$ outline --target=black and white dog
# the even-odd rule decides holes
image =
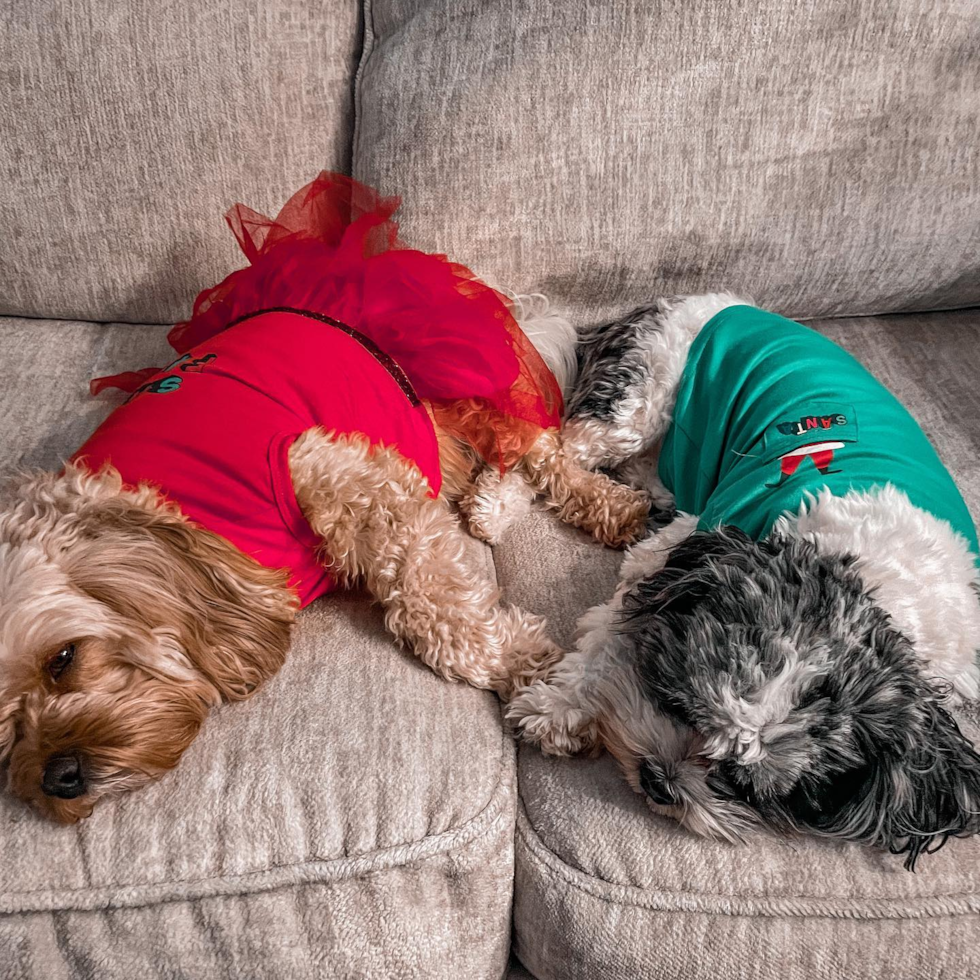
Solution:
[[[815,409],[801,391],[798,413],[773,419],[773,433],[749,431],[740,421],[752,415],[752,363],[768,377],[820,377],[819,358],[850,357],[824,339],[812,364],[794,363],[793,330],[806,330],[785,320],[788,341],[755,351],[751,333],[735,339],[724,364],[724,345],[714,351],[718,378],[742,377],[735,392],[707,389],[705,432],[678,431],[678,390],[696,398],[699,388],[685,369],[707,370],[714,348],[697,340],[721,313],[748,306],[730,294],[711,294],[647,307],[583,336],[579,348],[580,375],[565,424],[565,449],[591,468],[605,468],[652,495],[661,525],[626,556],[615,596],[582,617],[576,647],[550,673],[513,700],[508,712],[525,738],[558,755],[604,746],[616,757],[632,787],[658,812],[670,815],[695,832],[735,841],[756,821],[879,846],[907,855],[906,868],[948,839],[980,832],[980,757],[947,711],[951,701],[977,698],[980,687],[980,587],[973,525],[950,478],[906,411],[882,388],[869,415],[828,402],[822,389]],[[921,498],[885,471],[871,486],[866,475],[884,459],[868,448],[882,419],[908,435],[897,449],[933,471]],[[718,503],[732,487],[775,510],[761,525],[731,521]],[[745,490],[748,463],[774,476]],[[856,362],[843,370],[864,391]],[[661,453],[674,454],[667,486]],[[931,507],[931,487],[949,508]],[[728,459],[705,458],[721,446]],[[847,485],[848,470],[865,477]]]

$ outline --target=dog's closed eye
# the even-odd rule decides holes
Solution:
[[[58,681],[73,663],[76,651],[76,643],[68,643],[63,646],[52,656],[46,661],[46,669],[53,680]]]

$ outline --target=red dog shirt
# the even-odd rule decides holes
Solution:
[[[250,264],[198,295],[191,319],[174,327],[168,338],[180,358],[165,370],[150,368],[93,381],[93,393],[111,385],[134,393],[75,455],[94,469],[110,461],[128,484],[154,483],[191,518],[267,566],[287,569],[303,606],[331,587],[317,554],[320,543],[299,510],[288,473],[287,451],[299,433],[316,425],[342,433],[363,433],[371,443],[389,445],[418,466],[435,495],[441,482],[435,426],[418,398],[425,398],[442,430],[463,440],[502,471],[516,462],[544,429],[558,426],[562,410],[561,392],[554,377],[514,319],[505,298],[448,258],[407,248],[398,239],[393,214],[399,202],[340,174],[323,173],[293,196],[273,220],[238,204],[227,218]]]
[[[177,503],[187,517],[219,535],[267,567],[286,569],[303,607],[333,586],[317,555],[319,541],[298,507],[288,468],[288,450],[299,434],[317,425],[345,433],[362,433],[375,445],[388,445],[419,466],[435,496],[441,485],[438,447],[431,419],[403,372],[367,338],[326,318],[298,311],[269,311],[247,317],[194,348],[143,383],[124,405],[114,411],[75,455],[93,471],[110,462],[129,486],[148,481]]]

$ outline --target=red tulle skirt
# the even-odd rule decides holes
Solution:
[[[366,335],[402,368],[420,397],[430,402],[437,425],[472,445],[485,460],[505,470],[523,455],[543,429],[559,425],[563,401],[556,379],[515,321],[506,298],[476,278],[470,270],[441,256],[406,248],[397,238],[397,223],[391,218],[401,201],[386,197],[346,176],[324,172],[288,201],[274,220],[238,204],[225,216],[250,264],[197,296],[190,319],[173,327],[168,339],[177,354],[186,353],[246,315],[268,308],[288,307],[333,317]],[[157,369],[147,369],[93,381],[93,393],[110,386],[133,390]]]

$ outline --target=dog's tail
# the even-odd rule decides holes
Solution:
[[[576,353],[577,335],[575,329],[567,319],[552,311],[548,300],[542,293],[518,294],[503,290],[510,300],[512,312],[524,332],[556,378],[566,399],[574,385],[577,374],[577,362]]]

